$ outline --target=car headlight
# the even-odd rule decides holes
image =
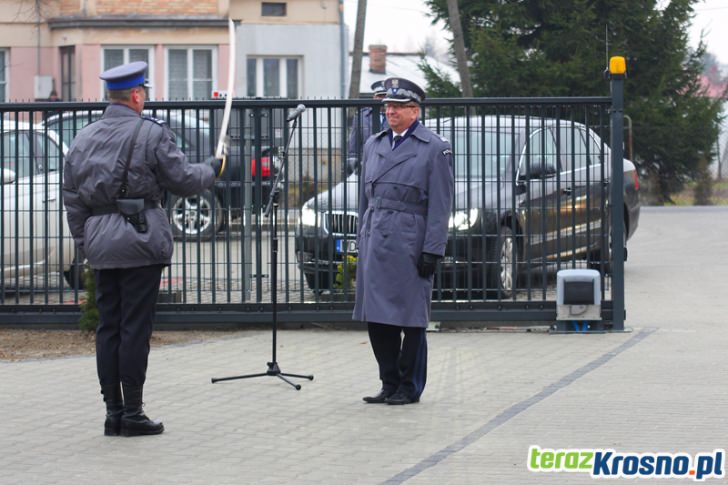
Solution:
[[[316,211],[309,207],[305,206],[301,209],[300,222],[302,226],[309,226],[313,227],[317,226],[317,221],[318,215]]]
[[[478,218],[478,209],[472,209],[465,211],[457,211],[449,217],[449,229],[453,229],[459,231],[464,231],[469,229],[474,226]]]

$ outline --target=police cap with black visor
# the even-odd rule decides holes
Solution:
[[[370,89],[372,90],[373,94],[374,97],[381,96],[385,96],[387,92],[387,90],[384,86],[384,80],[378,80],[371,84]]]
[[[141,87],[148,88],[149,86],[145,74],[148,66],[146,62],[142,61],[138,61],[110,68],[99,75],[100,79],[106,81],[106,86],[109,91],[116,91],[130,89],[136,87]]]

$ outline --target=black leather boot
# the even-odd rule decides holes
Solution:
[[[121,420],[124,408],[123,403],[120,384],[117,384],[101,386],[101,391],[106,407],[106,418],[104,426],[104,435],[109,436],[117,436],[120,434]]]
[[[153,435],[160,434],[165,430],[162,422],[150,420],[144,413],[142,400],[143,386],[131,386],[123,385],[124,397],[124,410],[121,419],[121,435],[126,436]]]

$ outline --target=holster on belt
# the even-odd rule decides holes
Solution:
[[[117,198],[116,201],[117,208],[126,221],[132,225],[138,233],[146,233],[148,230],[147,220],[144,212],[145,208],[145,198]]]

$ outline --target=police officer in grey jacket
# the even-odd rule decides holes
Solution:
[[[347,161],[350,171],[353,172],[358,167],[362,154],[362,149],[365,143],[374,131],[374,110],[370,107],[366,107],[360,111],[353,121],[349,139],[347,155]],[[371,84],[374,100],[380,101],[385,97],[384,80],[378,80]],[[380,111],[381,118],[379,125],[379,131],[387,129],[388,125],[383,111]]]
[[[223,169],[224,159],[210,159],[204,164],[190,164],[175,143],[174,135],[163,122],[140,116],[145,103],[145,62],[136,62],[111,69],[99,75],[105,82],[110,103],[100,119],[82,129],[72,143],[65,161],[63,183],[63,194],[70,229],[78,249],[94,270],[97,304],[101,318],[96,333],[97,372],[107,410],[105,435],[145,435],[162,433],[164,428],[161,422],[151,420],[143,413],[142,400],[155,307],[163,268],[171,263],[173,243],[171,230],[166,212],[160,205],[165,189],[184,197],[196,194],[211,186]]]
[[[358,239],[359,257],[357,265],[355,319],[367,322],[371,345],[378,364],[382,388],[378,394],[364,397],[364,402],[400,405],[418,402],[425,386],[427,366],[427,346],[425,332],[429,321],[433,278],[438,260],[444,255],[453,194],[452,152],[449,143],[419,123],[420,104],[425,98],[425,92],[413,82],[398,77],[385,80],[386,96],[383,100],[389,128],[371,137],[365,145],[362,165]]]

